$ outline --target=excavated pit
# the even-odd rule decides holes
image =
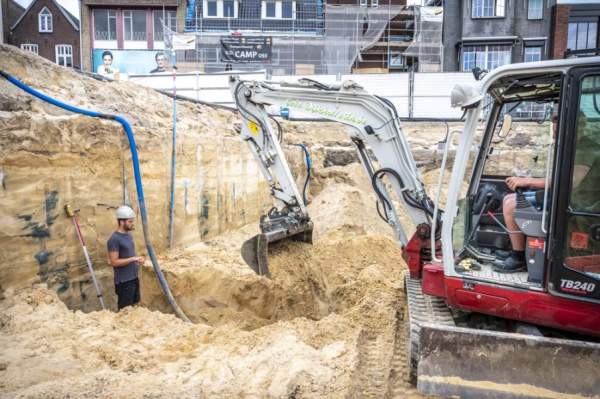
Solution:
[[[307,194],[309,212],[315,224],[314,245],[286,242],[271,246],[269,257],[272,281],[258,276],[243,262],[239,253],[243,241],[258,233],[258,218],[272,206],[268,190],[252,156],[233,128],[240,118],[233,112],[181,101],[178,105],[178,167],[176,175],[175,248],[168,250],[170,185],[171,99],[128,82],[98,82],[12,47],[0,45],[0,68],[43,93],[71,105],[108,114],[119,114],[131,123],[139,153],[151,241],[170,288],[181,309],[196,324],[187,324],[176,318],[161,289],[150,261],[142,268],[142,308],[127,308],[117,314],[111,268],[107,262],[106,241],[115,229],[114,210],[125,201],[139,211],[128,143],[118,123],[76,115],[41,102],[0,78],[0,173],[2,177],[0,222],[0,396],[8,398],[86,397],[179,398],[419,398],[414,388],[405,382],[403,264],[390,228],[376,215],[375,199],[362,167],[352,162],[354,151],[341,124],[284,123],[284,149],[299,187],[304,184],[305,166],[302,151],[290,143],[303,143],[309,147],[315,168]],[[441,156],[435,149],[446,133],[442,123],[411,123],[404,126],[429,192],[434,195]],[[72,222],[61,209],[68,203],[79,209],[78,218],[108,310],[102,312]],[[493,161],[508,174],[519,165],[506,153]],[[140,221],[134,235],[138,253],[147,254]],[[521,139],[542,127],[531,124],[518,131]],[[403,225],[411,226],[406,213],[399,212]]]

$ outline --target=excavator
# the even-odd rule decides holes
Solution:
[[[477,75],[472,83],[456,85],[451,94],[451,105],[464,110],[464,129],[449,132],[444,142],[439,183],[435,199],[427,194],[405,136],[397,110],[389,100],[373,95],[351,80],[329,84],[305,78],[295,82],[245,81],[231,75],[229,87],[242,118],[241,138],[247,142],[271,190],[275,206],[260,220],[261,233],[244,243],[241,256],[256,273],[270,279],[267,256],[269,244],[286,238],[311,243],[313,225],[281,148],[280,134],[269,120],[272,107],[281,107],[344,124],[377,198],[376,211],[391,226],[407,266],[404,288],[408,304],[404,317],[409,382],[416,383],[419,393],[448,397],[481,398],[600,398],[600,56],[508,65]],[[505,197],[513,192],[505,181],[510,175],[498,165],[507,157],[498,144],[519,134],[512,127],[513,114],[532,107],[544,110],[539,127],[554,113],[557,126],[534,138],[536,154],[523,152],[528,175],[544,179],[544,188],[517,188],[513,218],[519,230],[507,228]],[[524,267],[515,271],[494,267],[511,248],[511,237],[519,234],[525,237]],[[440,194],[450,151],[454,152],[444,210],[440,206]],[[412,222],[410,238],[399,216],[399,203]],[[512,171],[523,173],[522,162]]]

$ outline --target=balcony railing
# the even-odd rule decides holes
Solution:
[[[116,41],[117,39],[117,32],[113,31],[95,31],[94,34],[94,39],[97,40],[107,40]]]

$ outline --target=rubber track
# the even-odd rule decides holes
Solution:
[[[406,321],[406,347],[408,367],[408,381],[416,385],[418,372],[418,351],[420,328],[421,324],[425,323],[454,326],[455,324],[450,311],[442,298],[426,295],[422,293],[422,289],[421,280],[410,278],[408,270],[406,273],[406,287],[408,307],[408,318]]]
[[[405,329],[405,324],[402,319],[404,315],[397,314],[396,332],[394,342],[394,350],[390,365],[388,389],[385,399],[392,399],[406,397],[407,392],[414,388],[409,385],[406,377],[408,374],[408,363],[406,358],[407,350],[406,352]]]

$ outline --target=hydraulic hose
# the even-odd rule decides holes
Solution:
[[[24,84],[4,71],[0,70],[0,74],[10,82],[25,91],[40,99],[56,106],[72,112],[103,119],[111,119],[121,123],[125,130],[128,138],[131,152],[141,217],[146,246],[162,288],[170,304],[177,315],[186,322],[191,323],[189,319],[182,311],[177,304],[166,282],[157,260],[150,240],[145,202],[139,167],[138,155],[132,130],[128,122],[121,117],[116,115],[104,114],[79,108],[60,102],[37,91]]]
[[[306,197],[306,190],[310,179],[312,166],[311,159],[308,150],[306,146],[302,144],[292,144],[292,145],[301,147],[305,153],[307,165],[307,176],[303,189],[303,198],[304,204],[306,207],[307,202]]]

